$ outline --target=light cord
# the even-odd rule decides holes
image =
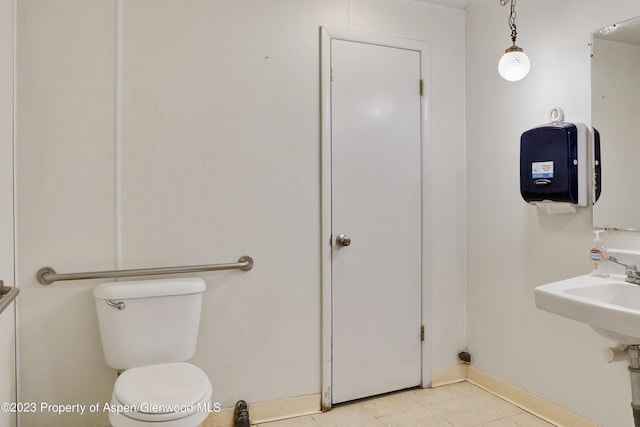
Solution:
[[[515,10],[516,0],[504,0],[499,0],[501,5],[504,6],[506,5],[508,1],[511,3],[510,12],[508,19],[508,24],[511,31],[511,38],[514,45],[515,45],[517,34],[516,20],[517,14]]]

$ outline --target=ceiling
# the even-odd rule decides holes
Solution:
[[[479,3],[479,0],[417,0],[425,3],[436,4],[456,8],[462,9],[466,9],[475,3]]]
[[[640,18],[633,18],[633,19],[613,25],[601,29],[594,32],[594,37],[612,41],[640,46]]]

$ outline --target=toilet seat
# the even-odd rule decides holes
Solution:
[[[210,400],[212,392],[211,384],[206,374],[198,367],[189,363],[179,362],[144,366],[127,370],[120,375],[114,386],[112,404],[124,409],[122,415],[132,419],[144,422],[158,422],[175,420],[203,413],[205,419],[210,407]]]

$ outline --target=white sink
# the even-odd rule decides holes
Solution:
[[[640,344],[640,285],[626,283],[623,276],[614,275],[604,278],[594,277],[590,275],[585,275],[536,287],[534,291],[536,306],[540,309],[588,324],[599,334],[621,344]]]

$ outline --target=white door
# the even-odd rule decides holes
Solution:
[[[331,40],[331,190],[332,270],[331,274],[332,312],[332,402],[337,403],[419,385],[421,381],[421,325],[422,321],[421,270],[421,150],[420,55],[417,51],[343,40]],[[346,235],[341,243],[336,241],[340,234]]]

